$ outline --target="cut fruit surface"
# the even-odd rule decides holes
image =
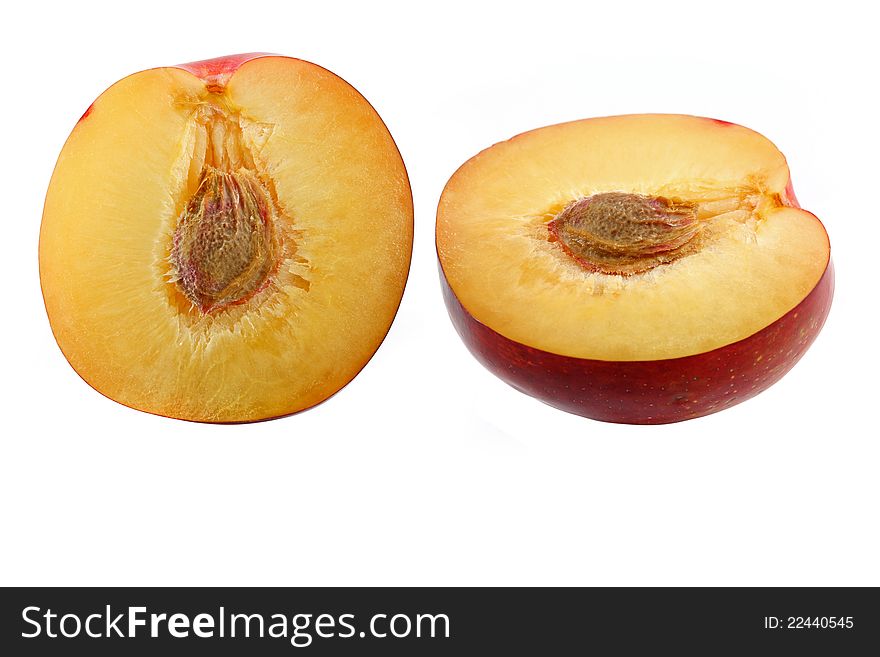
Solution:
[[[607,360],[650,360],[688,356],[740,340],[767,326],[797,305],[818,282],[828,264],[828,239],[816,217],[793,206],[785,191],[790,177],[784,158],[771,142],[746,128],[695,117],[646,115],[587,120],[529,132],[490,148],[464,164],[446,186],[438,212],[437,247],[444,274],[462,305],[475,317],[507,337],[530,346],[574,357]],[[571,253],[552,226],[570,205],[610,191],[689,203],[695,208],[697,231],[688,237],[686,252],[666,263],[658,262],[654,252],[641,259],[651,266],[622,275],[611,265],[588,267]]]
[[[103,93],[76,126],[59,157],[46,200],[40,238],[40,272],[45,302],[55,337],[72,366],[91,385],[114,400],[147,412],[200,421],[249,421],[288,414],[320,403],[351,380],[376,351],[397,311],[407,276],[412,246],[412,200],[405,168],[389,132],[367,101],[345,81],[313,64],[281,56],[235,56],[186,66],[154,69],[127,77]]]
[[[640,423],[670,422],[706,414],[753,396],[780,378],[797,361],[821,329],[831,303],[833,280],[828,237],[819,219],[797,206],[785,158],[769,140],[746,128],[722,121],[682,115],[636,115],[584,120],[530,131],[487,149],[463,164],[448,182],[438,206],[436,237],[447,305],[458,332],[479,360],[511,385],[565,410],[608,421]]]

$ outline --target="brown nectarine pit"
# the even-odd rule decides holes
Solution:
[[[668,264],[693,251],[691,241],[699,231],[696,204],[655,196],[608,191],[574,201],[565,207],[548,225],[551,235],[560,242],[564,250],[586,269],[607,274],[625,276],[644,272],[663,264]]]
[[[175,232],[171,259],[179,275],[178,283],[187,297],[204,313],[245,300],[261,287],[273,269],[277,256],[277,246],[273,233],[270,216],[271,201],[257,177],[245,169],[232,173],[208,167],[197,192],[190,200]]]
[[[197,190],[188,201],[174,232],[170,258],[178,288],[201,313],[210,313],[247,300],[266,285],[278,262],[280,247],[274,224],[275,208],[270,192],[258,173],[252,156],[241,142],[239,128],[220,110],[214,108],[203,112],[202,121],[206,123],[207,147]]]

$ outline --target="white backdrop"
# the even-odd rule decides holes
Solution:
[[[212,1],[128,5],[13,3],[5,11],[2,94],[4,223],[3,424],[0,446],[0,584],[215,585],[643,584],[880,585],[877,302],[876,265],[880,251],[876,16],[865,2],[836,2],[815,10],[804,3],[606,2],[278,3]],[[407,164],[416,202],[416,239],[411,274],[400,312],[386,341],[364,371],[334,398],[309,412],[272,422],[240,426],[197,425],[138,413],[106,399],[81,382],[56,347],[43,309],[38,279],[37,240],[43,199],[57,154],[82,111],[111,83],[137,70],[247,51],[272,51],[314,61],[351,82],[384,118]],[[828,323],[812,349],[782,382],[752,401],[707,418],[661,427],[615,426],[563,414],[509,388],[482,368],[458,340],[441,301],[433,240],[434,212],[442,187],[458,165],[484,147],[531,128],[577,118],[635,112],[688,112],[738,122],[770,137],[788,157],[798,199],[826,223],[837,270],[837,293]]]

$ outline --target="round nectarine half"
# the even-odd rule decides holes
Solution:
[[[801,357],[820,331],[829,311],[834,288],[827,231],[816,217],[798,207],[785,158],[769,140],[751,130],[723,121],[681,115],[634,115],[583,120],[534,130],[488,148],[461,166],[445,187],[438,208],[436,236],[445,300],[455,327],[469,349],[488,369],[516,388],[562,410],[605,421],[648,424],[673,422],[709,414],[750,398],[780,379]]]
[[[212,422],[252,421],[285,415],[314,406],[342,388],[366,364],[386,335],[401,300],[411,257],[413,226],[412,196],[404,164],[388,130],[370,104],[348,83],[319,66],[293,58],[254,53],[135,73],[110,87],[87,110],[64,145],[49,185],[41,227],[39,254],[41,284],[52,331],[67,360],[86,382],[108,397],[136,409],[182,419]]]

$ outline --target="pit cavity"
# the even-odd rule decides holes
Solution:
[[[242,129],[248,124],[235,112],[216,101],[201,103],[194,112],[195,140],[189,174],[190,189],[195,188],[185,203],[174,230],[169,258],[172,282],[200,314],[212,314],[249,300],[268,285],[281,260],[285,247],[281,229],[282,215],[271,179],[259,164]]]
[[[552,216],[547,226],[551,241],[558,242],[565,254],[587,271],[626,277],[669,264],[698,251],[704,246],[706,229],[712,222],[722,218],[738,221],[748,221],[754,218],[759,207],[766,207],[767,203],[778,204],[760,194],[736,194],[712,199],[686,200],[676,196],[647,195],[615,191],[598,193],[572,201]]]

